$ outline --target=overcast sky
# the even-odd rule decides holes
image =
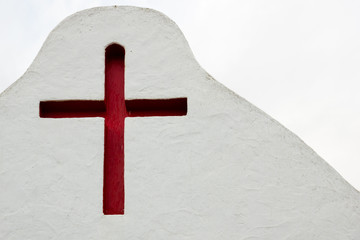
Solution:
[[[177,23],[183,32],[200,64],[216,79],[270,115],[299,136],[356,188],[360,190],[360,93],[360,0],[221,0],[141,0],[118,1],[110,0],[10,0],[0,0],[0,25],[2,32],[0,36],[0,93],[4,90],[24,73],[35,57],[48,34],[59,22],[69,15],[86,8],[108,5],[132,5],[152,8],[163,12]]]

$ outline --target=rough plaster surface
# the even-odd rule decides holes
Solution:
[[[243,240],[262,239],[360,239],[360,194],[298,137],[261,111],[217,82],[202,69],[194,58],[184,37],[176,25],[164,15],[153,10],[130,7],[107,7],[87,10],[71,15],[52,31],[37,57],[24,75],[0,96],[0,239],[29,239],[33,240],[64,239],[145,239],[209,239]],[[102,118],[64,119],[39,119],[39,104],[40,100],[104,99],[104,48],[115,41],[126,48],[126,99],[188,97],[188,115],[183,117],[126,118],[125,140],[125,215],[103,216],[102,202],[104,123]]]

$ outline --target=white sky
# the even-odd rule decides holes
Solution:
[[[356,188],[360,189],[360,139],[360,53],[360,1],[356,0],[224,0],[129,0],[125,1],[105,0],[25,0],[0,0],[0,27],[2,31],[0,38],[0,93],[22,75],[35,57],[48,34],[59,22],[69,15],[83,9],[106,5],[132,5],[152,8],[163,12],[175,21],[182,30],[200,64],[216,79],[270,115],[299,136]]]

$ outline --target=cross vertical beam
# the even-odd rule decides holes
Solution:
[[[118,45],[111,45],[106,49],[105,58],[105,104],[107,110],[105,116],[105,138],[104,161],[104,174],[103,197],[103,210],[104,214],[124,214],[124,121],[127,114],[125,105],[124,88],[124,59],[125,53],[124,48]]]

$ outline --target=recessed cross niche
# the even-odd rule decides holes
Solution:
[[[187,98],[159,99],[147,99],[125,100],[124,87],[125,81],[124,77],[125,65],[125,49],[121,46],[117,44],[112,44],[105,49],[105,98],[103,101],[99,100],[76,100],[40,101],[40,118],[68,118],[105,117],[104,161],[103,204],[103,213],[107,215],[124,214],[124,200],[125,196],[124,181],[124,126],[126,117],[176,116],[183,116],[187,114]]]

